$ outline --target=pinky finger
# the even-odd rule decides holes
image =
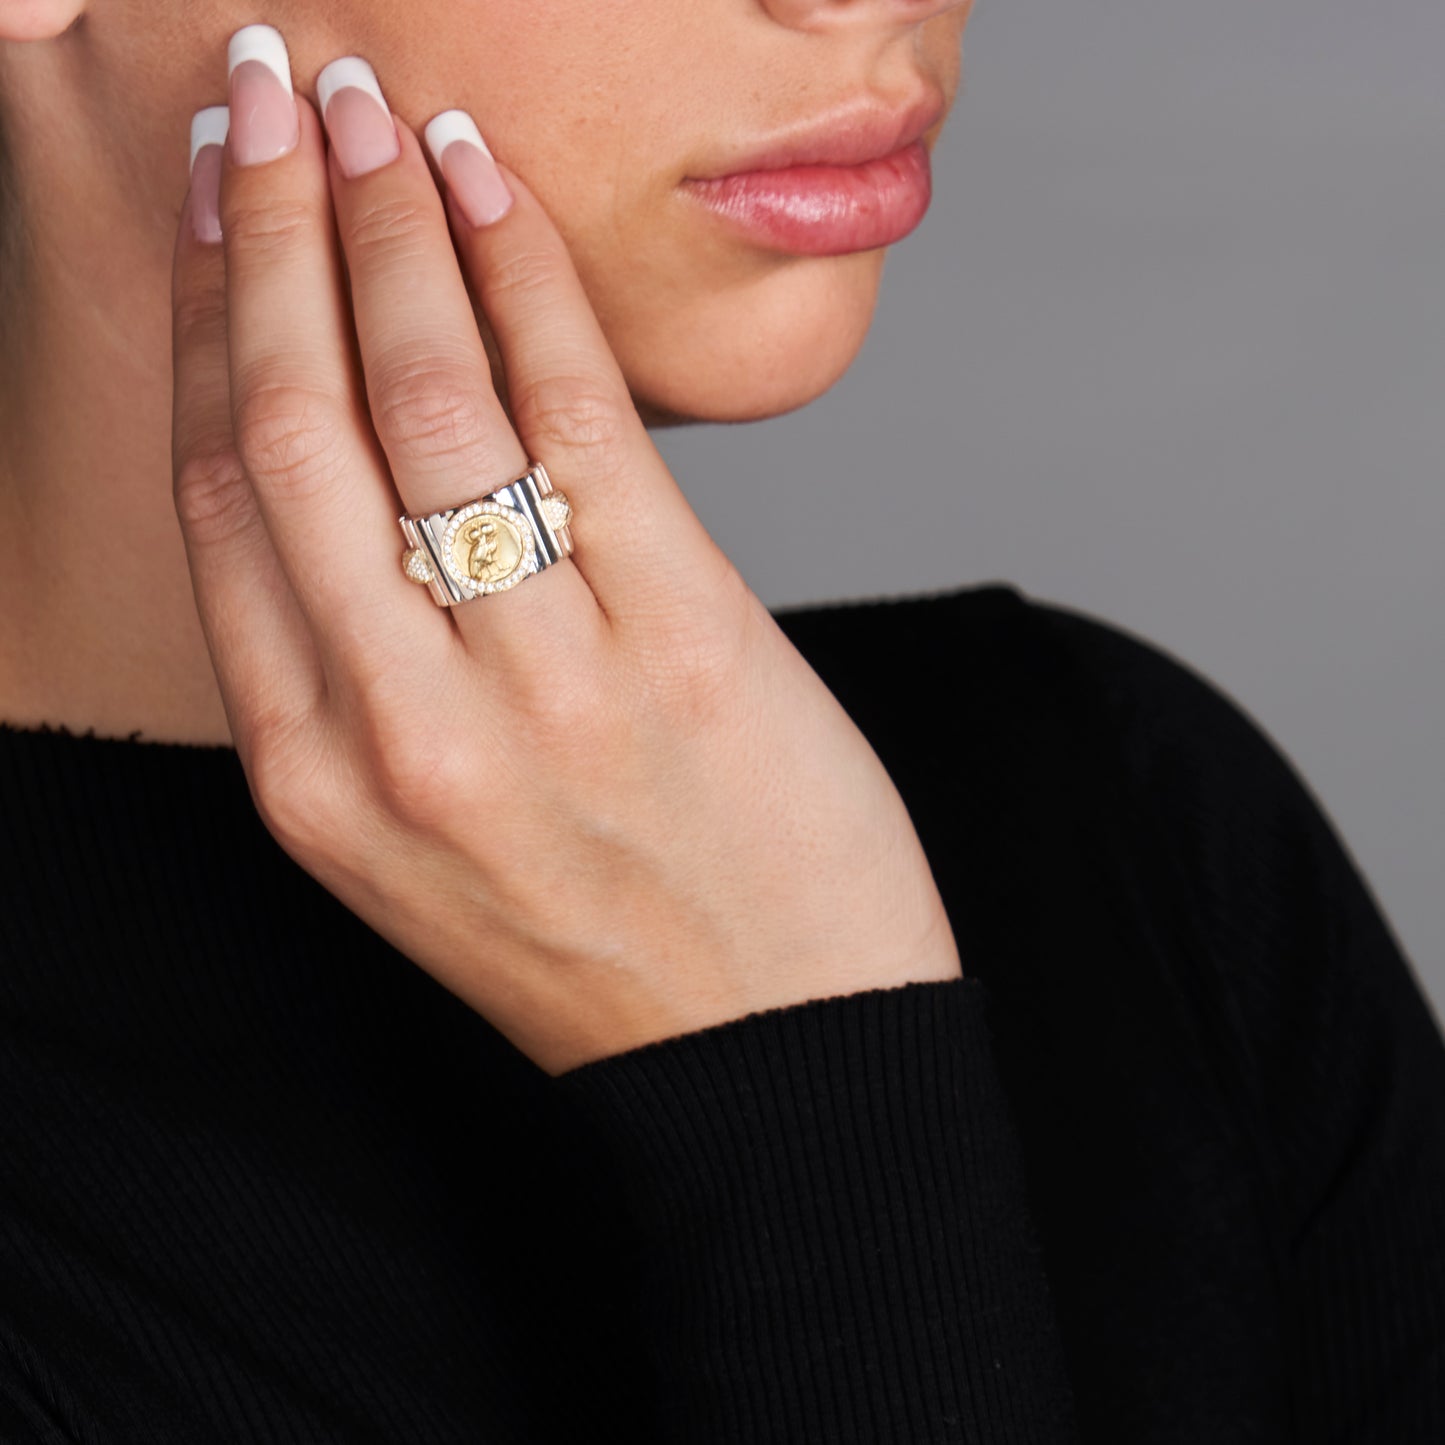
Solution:
[[[263,735],[277,729],[289,732],[317,713],[325,692],[324,673],[303,614],[282,568],[234,445],[230,408],[224,251],[219,242],[217,198],[226,121],[225,106],[198,112],[193,123],[191,187],[182,210],[173,261],[173,490],[198,610],[233,737],[243,763],[248,765]]]

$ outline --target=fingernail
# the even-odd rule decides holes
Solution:
[[[191,128],[191,217],[195,236],[203,243],[214,244],[222,239],[219,210],[219,196],[222,165],[222,149],[226,140],[229,124],[229,107],[213,106],[197,111],[193,116]]]
[[[441,113],[429,122],[425,131],[426,142],[446,182],[471,224],[480,227],[498,220],[511,208],[513,198],[472,118],[464,111],[452,110]]]
[[[237,165],[246,166],[272,161],[292,151],[299,140],[299,127],[287,49],[280,32],[273,27],[259,24],[243,27],[231,37],[228,50],[231,154]]]
[[[363,58],[352,56],[331,61],[317,78],[317,93],[325,125],[343,174],[350,178],[361,176],[396,160],[401,149],[390,109],[371,66]]]

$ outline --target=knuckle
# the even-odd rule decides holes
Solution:
[[[278,255],[294,251],[310,242],[318,227],[319,217],[314,205],[300,198],[277,196],[268,193],[249,199],[233,201],[225,216],[224,227],[228,242],[228,257],[243,258],[253,254],[261,265]]]
[[[350,221],[348,231],[353,250],[359,255],[364,253],[367,262],[408,260],[425,247],[431,219],[416,199],[400,196],[389,196],[376,199],[360,208]]]
[[[310,853],[336,832],[337,790],[328,781],[321,748],[308,737],[313,731],[309,715],[303,719],[288,710],[258,709],[246,728],[244,768],[252,798],[263,824],[293,857]]]
[[[178,352],[186,354],[218,337],[224,337],[226,327],[227,303],[224,289],[207,287],[188,289],[177,294],[173,301],[174,338]]]
[[[562,676],[544,668],[513,683],[513,706],[526,720],[527,736],[540,753],[558,764],[574,759],[584,767],[596,764],[599,747],[612,729],[615,700],[604,679],[591,673],[585,666],[577,666]]]
[[[560,443],[579,457],[584,467],[606,473],[620,455],[625,434],[624,413],[603,378],[579,373],[549,376],[524,383],[510,395],[517,430],[525,437]]]
[[[202,545],[226,545],[242,534],[255,520],[256,506],[250,482],[234,449],[228,448],[187,457],[176,468],[174,478],[174,499],[178,518],[185,532]]]
[[[424,459],[443,458],[470,451],[483,443],[489,429],[485,382],[469,379],[460,368],[432,360],[394,364],[379,373],[372,410],[376,430],[385,447],[402,449],[410,455]]]
[[[749,661],[759,650],[760,603],[730,562],[723,567],[720,583],[708,589],[709,605],[702,609],[675,595],[657,599],[656,634],[643,642],[637,663],[647,680],[654,705],[676,718],[682,727],[704,729],[732,716],[746,690]]]
[[[534,245],[513,252],[497,260],[487,277],[486,288],[493,301],[524,308],[534,306],[540,298],[554,292],[565,277],[570,260],[560,246]]]
[[[233,426],[237,451],[247,472],[254,478],[290,492],[305,493],[334,479],[342,468],[348,450],[345,429],[335,401],[295,381],[263,381],[244,390],[234,407]]]
[[[366,765],[381,804],[389,814],[416,830],[437,831],[457,813],[468,786],[468,774],[476,770],[460,740],[451,731],[417,716],[411,708],[393,706],[372,710],[365,732]]]

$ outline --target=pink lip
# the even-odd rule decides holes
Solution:
[[[741,173],[717,179],[689,180],[686,185],[705,205],[755,239],[790,253],[825,256],[885,247],[902,239],[921,222],[931,201],[931,163],[926,145],[919,139],[889,155],[855,166],[809,165]]]
[[[921,137],[941,119],[947,106],[944,96],[931,89],[900,113],[867,108],[836,114],[802,132],[793,132],[764,149],[729,161],[721,171],[684,178],[683,189],[752,239],[794,254],[835,255],[889,245],[903,238],[919,224],[931,203],[931,157]]]

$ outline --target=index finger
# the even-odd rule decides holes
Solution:
[[[646,430],[563,239],[536,195],[513,170],[499,167],[467,112],[453,109],[430,120],[425,137],[440,172],[457,252],[496,338],[505,369],[508,407],[528,454],[544,459],[555,482],[577,506],[574,558],[610,619],[624,625],[628,616],[674,616],[717,609],[719,579],[732,574],[731,564],[697,517]],[[498,214],[498,184],[511,194],[511,204]]]

